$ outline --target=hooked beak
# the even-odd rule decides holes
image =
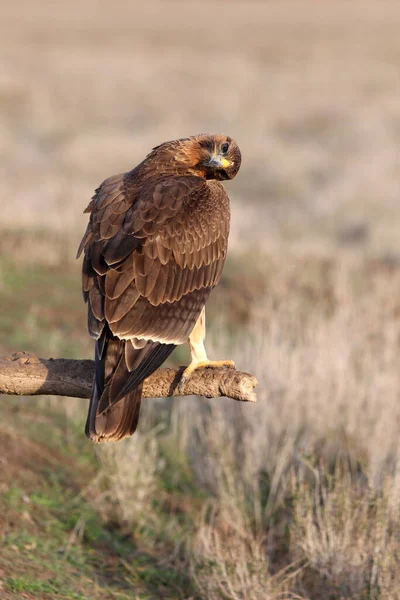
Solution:
[[[221,169],[225,169],[229,167],[233,163],[227,159],[215,153],[214,152],[211,156],[210,160],[206,163],[208,167],[211,167]]]

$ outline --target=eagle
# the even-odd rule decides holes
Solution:
[[[232,361],[209,361],[204,347],[205,329],[205,305],[210,293],[220,279],[226,256],[230,222],[229,198],[221,182],[235,177],[241,165],[241,152],[234,140],[224,135],[201,134],[163,143],[155,147],[140,164],[128,172],[109,177],[101,184],[84,212],[90,214],[88,226],[78,249],[77,259],[83,251],[82,280],[83,297],[88,307],[88,330],[95,343],[95,372],[85,431],[86,436],[94,442],[119,441],[135,432],[139,418],[143,381],[165,361],[177,345],[189,343],[192,361],[183,373],[181,382],[187,381],[193,371],[200,367],[235,367]]]

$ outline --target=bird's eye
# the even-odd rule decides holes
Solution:
[[[226,154],[228,152],[229,148],[229,143],[225,143],[221,145],[221,150],[222,154]]]

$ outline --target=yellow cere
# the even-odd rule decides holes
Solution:
[[[221,168],[225,169],[231,165],[231,161],[230,161],[227,159],[222,157],[218,157],[220,162]]]

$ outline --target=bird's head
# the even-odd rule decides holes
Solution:
[[[203,175],[207,179],[226,180],[233,179],[239,170],[241,163],[241,153],[236,143],[232,138],[222,135],[205,135],[194,137],[195,144],[193,157],[196,162],[195,168],[199,168]],[[197,143],[198,149],[196,147]]]
[[[235,141],[228,136],[217,134],[199,134],[199,135],[188,137],[163,144],[154,149],[153,153],[169,155],[170,161],[172,157],[176,167],[194,175],[200,176],[206,179],[223,180],[233,179],[239,170],[241,163],[241,153]]]

